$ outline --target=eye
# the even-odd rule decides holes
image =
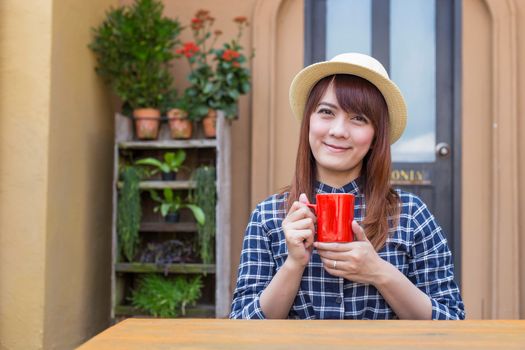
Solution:
[[[320,108],[317,113],[325,115],[333,115],[333,114],[332,110],[331,110],[327,108]]]
[[[368,123],[369,121],[369,120],[366,116],[358,114],[356,115],[354,115],[351,119],[358,122],[363,123]]]

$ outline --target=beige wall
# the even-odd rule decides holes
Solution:
[[[257,17],[254,24],[254,44],[257,51],[262,53],[254,59],[254,84],[252,112],[253,119],[252,130],[252,158],[251,169],[251,208],[271,194],[279,190],[290,182],[295,166],[295,156],[298,143],[299,123],[293,118],[288,101],[288,89],[295,74],[304,66],[304,0],[260,0],[257,4]]]
[[[519,166],[518,171],[519,190],[518,194],[520,199],[519,208],[520,218],[518,230],[521,236],[517,245],[519,248],[520,256],[518,260],[520,265],[519,277],[520,281],[519,288],[520,292],[519,297],[519,302],[520,318],[525,320],[525,257],[525,239],[524,235],[525,229],[525,185],[523,181],[525,178],[525,90],[525,69],[522,62],[525,60],[525,1],[520,1],[516,6],[516,15],[518,19],[517,44],[518,42],[517,52],[520,64],[517,75],[518,101],[517,109],[519,134],[518,155]]]
[[[13,0],[0,2],[0,191],[0,349],[37,349],[42,347],[44,319],[45,260],[47,209],[47,185],[50,84],[51,37],[52,1],[42,1],[35,4]]]
[[[51,1],[29,2],[10,0],[0,2],[0,260],[0,349],[70,349],[109,325],[109,285],[112,142],[112,111],[107,94],[93,71],[93,58],[86,47],[90,27],[99,23],[105,11],[114,1]]]
[[[117,3],[113,0],[54,0],[53,6],[50,97],[49,116],[47,206],[44,341],[44,349],[70,349],[109,326],[111,258],[111,212],[113,164],[113,110],[108,90],[94,73],[94,57],[87,46],[91,39],[90,28],[99,24],[109,6]]]
[[[469,318],[525,318],[525,260],[520,257],[525,251],[525,240],[523,210],[525,203],[525,189],[522,176],[525,165],[524,142],[522,137],[525,133],[524,117],[525,75],[523,71],[525,27],[521,24],[525,19],[525,5],[524,1],[474,0],[463,0],[463,44],[462,135],[463,149],[462,166],[463,170],[462,205],[462,259],[463,293]]]

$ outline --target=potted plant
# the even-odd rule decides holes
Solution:
[[[171,137],[174,139],[187,139],[191,138],[193,129],[192,122],[188,115],[188,112],[191,108],[191,102],[189,98],[185,95],[178,99],[173,103],[172,108],[168,110],[167,114]]]
[[[198,225],[198,238],[199,254],[204,264],[212,263],[214,259],[214,240],[216,229],[216,172],[215,167],[209,166],[201,166],[194,171],[193,178],[196,183],[195,190],[192,191],[192,201],[203,210],[206,220],[203,225]]]
[[[222,32],[218,30],[212,31],[214,20],[206,10],[198,10],[191,22],[191,27],[194,41],[184,43],[183,47],[177,50],[178,57],[184,56],[189,63],[191,71],[188,77],[190,86],[184,93],[191,100],[192,110],[190,114],[195,120],[203,122],[204,133],[206,137],[216,137],[216,110],[220,109],[224,111],[227,119],[237,118],[237,103],[239,96],[248,92],[250,87],[250,75],[248,69],[244,66],[248,60],[241,52],[242,48],[239,43],[243,30],[248,24],[246,17],[237,17],[233,20],[238,24],[238,36],[229,43],[224,44],[221,49],[214,49],[215,44]]]
[[[160,171],[161,173],[162,180],[167,181],[172,181],[176,179],[176,175],[186,158],[186,151],[180,149],[175,152],[168,152],[164,153],[163,161],[151,157],[138,160],[134,164],[138,165],[152,166],[154,169],[148,173],[151,177]]]
[[[238,32],[236,38],[227,43],[223,44],[223,47],[214,51],[216,65],[216,69],[214,79],[216,83],[217,90],[214,96],[212,106],[223,111],[227,119],[235,119],[238,115],[238,100],[240,96],[248,93],[250,89],[251,76],[249,70],[246,66],[247,62],[247,57],[242,53],[243,49],[240,43],[244,28],[249,25],[245,16],[234,17],[234,21],[238,26]],[[251,56],[253,58],[253,51]]]
[[[139,243],[139,231],[142,214],[139,185],[141,178],[141,174],[140,170],[133,166],[124,166],[121,171],[121,176],[123,185],[119,192],[119,199],[117,209],[117,231],[119,250],[119,262],[123,258],[128,261],[132,261],[135,255],[135,251]]]
[[[162,16],[163,8],[162,2],[155,0],[136,0],[132,5],[118,7],[107,12],[105,21],[98,27],[93,29],[94,37],[89,46],[96,55],[97,63],[96,70],[109,84],[116,95],[122,100],[124,113],[132,109],[137,136],[141,139],[157,139],[161,110],[167,103],[166,99],[173,91],[172,85],[173,81],[169,70],[170,62],[174,56],[172,51],[179,42],[177,38],[182,28],[179,21]]]
[[[133,291],[131,299],[132,305],[156,317],[172,318],[180,315],[185,316],[187,306],[194,305],[201,295],[202,283],[201,276],[188,277],[184,276],[177,276],[173,278],[163,277],[157,274],[147,274],[139,280],[138,288]]]
[[[204,225],[205,221],[205,216],[201,208],[194,204],[184,203],[179,195],[174,195],[172,188],[163,188],[163,197],[160,197],[158,193],[154,190],[150,190],[151,198],[159,204],[154,208],[154,212],[159,212],[164,217],[167,222],[178,222],[179,218],[179,211],[184,208],[187,208],[191,210],[195,219],[199,225]]]

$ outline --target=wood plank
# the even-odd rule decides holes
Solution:
[[[525,320],[478,320],[456,321],[416,321],[394,320],[384,321],[334,320],[262,320],[192,319],[151,319],[129,318],[103,332],[83,345],[79,350],[88,350],[125,349],[130,350],[179,348],[184,349],[251,349],[255,350],[284,349],[318,350],[323,349],[401,349],[405,350],[418,349],[445,349],[449,350],[462,349],[523,349],[525,345]]]
[[[195,181],[183,181],[177,180],[179,181],[140,181],[139,188],[143,190],[171,188],[172,189],[192,189],[196,187]],[[123,184],[120,180],[117,185],[118,189],[122,188]]]
[[[198,304],[191,307],[186,307],[186,314],[184,317],[215,317],[215,306],[208,304]],[[117,316],[133,316],[148,317],[152,317],[152,316],[139,309],[132,306],[126,305],[117,305],[115,307],[114,314]]]
[[[216,284],[216,314],[218,318],[227,317],[230,311],[232,297],[230,285],[231,283],[231,196],[232,192],[231,173],[231,123],[225,120],[224,113],[219,111],[217,125],[218,144],[217,157],[217,198],[218,198],[216,210],[216,258],[217,269]]]
[[[189,140],[173,140],[151,141],[126,141],[118,143],[119,149],[135,149],[139,150],[162,149],[169,149],[192,148],[217,148],[217,141],[214,139],[191,139]]]
[[[190,222],[171,223],[165,222],[145,222],[141,223],[140,230],[142,232],[197,232],[197,224]]]
[[[149,273],[164,272],[184,274],[192,274],[211,273],[215,273],[215,264],[184,264],[186,263],[178,264],[170,264],[165,267],[163,266],[159,266],[153,263],[115,263],[115,270],[118,272],[141,273]]]

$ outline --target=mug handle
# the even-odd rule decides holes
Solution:
[[[316,204],[306,203],[306,205],[310,208],[314,209],[315,212],[317,212],[317,206]]]

